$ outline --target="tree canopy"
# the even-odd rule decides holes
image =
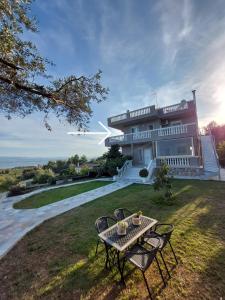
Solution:
[[[0,3],[0,111],[9,119],[15,115],[24,117],[34,112],[42,112],[45,125],[49,130],[51,128],[48,122],[48,114],[53,113],[61,120],[76,125],[80,128],[86,128],[89,119],[92,114],[91,104],[92,100],[98,103],[105,99],[109,90],[101,85],[101,70],[89,77],[82,75],[77,76],[73,74],[63,78],[52,78],[47,71],[47,67],[54,64],[40,55],[37,48],[31,41],[27,41],[22,38],[25,31],[37,32],[37,27],[35,18],[30,17],[30,12],[32,0],[25,0],[21,1],[11,0],[1,0]],[[47,84],[39,84],[42,82],[47,82]]]

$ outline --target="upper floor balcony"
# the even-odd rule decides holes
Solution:
[[[132,111],[128,111],[125,113],[115,116],[108,118],[108,126],[111,127],[115,128],[120,129],[125,125],[133,124],[139,122],[144,122],[147,120],[155,119],[160,118],[160,119],[174,117],[191,114],[195,111],[195,105],[193,100],[187,101],[184,100],[179,103],[174,105],[167,106],[162,108],[156,108],[155,105],[146,107]]]
[[[197,127],[196,123],[191,123],[189,124],[185,124],[181,125],[162,128],[155,129],[153,130],[141,131],[134,133],[124,134],[110,137],[105,140],[105,144],[106,146],[110,146],[114,144],[124,145],[134,143],[140,143],[144,142],[161,140],[165,139],[186,137],[191,136],[195,136],[197,133]]]

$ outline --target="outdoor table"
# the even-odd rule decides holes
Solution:
[[[137,214],[133,214],[123,220],[127,222],[128,226],[126,235],[121,236],[117,234],[117,224],[115,224],[99,234],[99,238],[106,242],[108,244],[112,246],[116,249],[118,269],[121,277],[121,283],[125,284],[124,283],[123,270],[121,267],[120,260],[120,253],[126,250],[137,240],[142,236],[159,221],[143,215],[139,218],[141,218],[141,224],[139,225],[133,225],[132,221],[132,217],[133,217]]]

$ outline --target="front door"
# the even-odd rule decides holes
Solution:
[[[147,167],[148,165],[152,159],[152,148],[150,147],[146,148],[144,148],[144,162]]]

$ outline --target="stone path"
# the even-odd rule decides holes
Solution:
[[[6,198],[6,196],[2,197],[0,203],[0,258],[2,258],[24,235],[31,230],[46,220],[56,216],[72,209],[83,204],[116,191],[125,187],[131,184],[133,184],[129,182],[115,182],[113,183],[66,199],[39,208],[33,209],[15,209],[12,207],[13,203],[17,202],[30,196],[30,195],[39,193],[47,188],[41,190],[32,192],[28,194],[15,197]],[[79,182],[78,184],[83,182]]]

